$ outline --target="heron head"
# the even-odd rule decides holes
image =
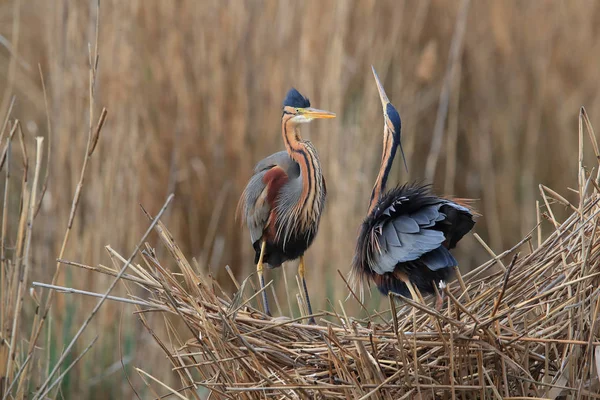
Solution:
[[[399,144],[401,137],[401,120],[398,112],[394,106],[392,105],[387,96],[376,72],[372,65],[372,71],[374,75],[380,98],[382,105],[385,123],[386,127],[392,135],[396,143]]]
[[[373,66],[372,67],[372,71],[375,79],[383,109],[384,119],[384,134],[386,135],[391,134],[394,144],[400,147],[406,168],[408,171],[401,142],[401,121],[399,113],[389,100]]]
[[[322,118],[320,119],[334,118],[336,117],[335,113],[323,110],[315,109],[310,106],[310,101],[294,88],[289,90],[283,103],[283,110],[284,114],[291,115],[291,120],[296,123],[307,123],[315,119]]]

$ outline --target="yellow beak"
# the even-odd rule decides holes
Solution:
[[[382,104],[383,105],[385,111],[386,106],[389,102],[389,100],[385,92],[377,74],[373,66],[372,65],[372,70],[376,83],[379,93]]]
[[[312,108],[308,107],[310,108],[302,108],[298,109],[298,113],[310,119],[328,119],[335,118],[336,114],[328,111]]]

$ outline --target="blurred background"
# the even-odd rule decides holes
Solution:
[[[408,175],[398,158],[390,183],[418,180],[431,182],[438,193],[477,199],[476,208],[483,214],[474,229],[496,253],[511,247],[535,227],[539,184],[547,185],[572,200],[568,187],[577,183],[577,120],[580,107],[585,106],[593,125],[600,126],[599,78],[600,3],[593,1],[401,1],[395,0],[307,1],[104,1],[100,4],[96,114],[105,106],[109,115],[87,174],[82,198],[65,258],[91,265],[111,263],[104,246],[109,245],[127,257],[149,224],[138,204],[156,215],[169,193],[175,192],[174,202],[163,219],[190,260],[194,256],[203,270],[215,276],[227,291],[233,289],[224,267],[229,264],[240,282],[255,269],[248,232],[234,220],[235,205],[257,161],[283,148],[280,130],[281,102],[291,85],[310,98],[313,106],[336,112],[338,119],[303,126],[302,134],[317,147],[327,182],[328,198],[318,237],[307,253],[308,286],[314,309],[327,309],[346,297],[347,290],[337,271],[348,273],[359,225],[364,216],[381,155],[382,113],[370,66],[374,65],[403,121],[403,142],[409,168]],[[50,282],[62,241],[87,142],[89,110],[88,44],[95,45],[97,1],[12,0],[0,2],[0,114],[3,119],[13,94],[17,98],[12,116],[22,121],[28,143],[48,133],[38,62],[46,80],[52,130],[48,185],[32,244],[34,264],[30,280]],[[121,366],[121,355],[133,385],[143,399],[154,397],[131,367],[138,366],[168,382],[171,366],[134,315],[132,307],[106,303],[80,343],[99,333],[98,343],[66,378],[59,393],[65,398],[134,398]],[[49,358],[55,359],[97,300],[58,293],[51,315]],[[65,265],[59,281],[61,285],[98,292],[106,290],[111,279]],[[490,258],[471,234],[458,245],[456,256],[465,272]],[[286,268],[293,300],[297,292],[294,264]],[[268,271],[281,295],[284,289],[282,270]],[[368,301],[369,308],[385,308],[388,302],[375,293]],[[360,314],[356,303],[349,300],[346,310]],[[25,307],[35,308],[29,297]],[[298,308],[284,311],[298,315]]]

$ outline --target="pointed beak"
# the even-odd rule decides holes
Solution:
[[[335,118],[336,114],[328,111],[312,108],[308,107],[310,108],[303,108],[298,110],[301,115],[308,119],[328,119]]]
[[[389,100],[387,96],[376,72],[373,66],[372,67],[372,71],[375,79],[379,94],[384,110],[385,110],[386,106],[389,102]]]

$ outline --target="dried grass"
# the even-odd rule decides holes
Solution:
[[[586,172],[580,158],[579,204],[572,205],[556,192],[542,187],[542,198],[547,207],[542,215],[553,223],[555,230],[540,244],[534,247],[533,232],[514,247],[464,275],[444,290],[447,295],[447,307],[440,313],[421,301],[389,299],[390,308],[361,320],[349,316],[341,302],[336,311],[319,313],[320,326],[302,324],[300,319],[268,318],[254,306],[258,292],[248,297],[250,278],[239,284],[237,293],[231,299],[211,277],[202,273],[189,262],[163,223],[158,221],[155,229],[170,256],[158,259],[155,250],[148,246],[142,254],[144,263],[132,266],[130,274],[123,277],[129,286],[140,286],[148,293],[144,298],[134,297],[140,318],[171,363],[181,382],[181,389],[161,385],[182,398],[199,398],[199,388],[209,388],[213,398],[337,398],[341,399],[458,398],[599,398],[600,384],[597,366],[600,349],[600,190],[596,174]],[[151,313],[164,313],[168,335],[159,338],[144,317]],[[580,115],[580,149],[583,154],[584,131],[588,130],[594,152],[599,155],[595,137],[583,108]],[[555,220],[552,205],[571,208],[572,214],[564,221]],[[110,257],[117,262],[113,274],[129,262],[109,248]],[[138,373],[149,378],[147,382],[161,382],[138,368]],[[173,320],[183,321],[184,329],[174,329]]]

